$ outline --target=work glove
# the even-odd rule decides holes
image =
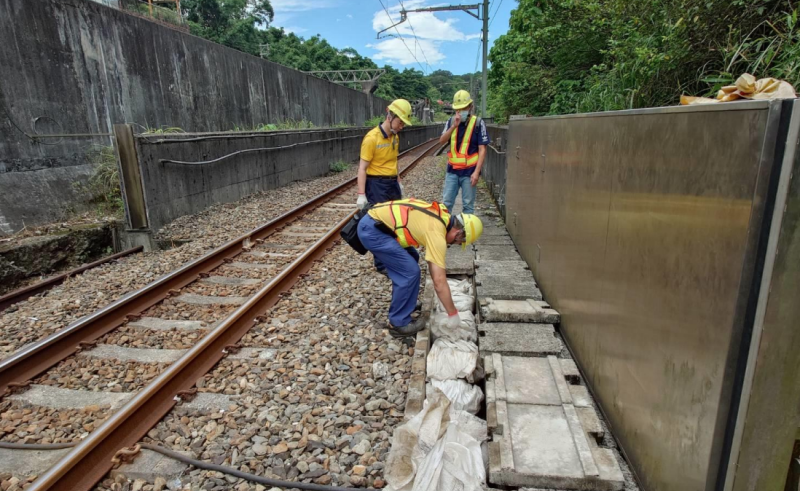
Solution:
[[[400,191],[400,195],[402,199],[405,195],[404,190],[404,185],[403,187],[402,183],[398,183]]]
[[[359,194],[357,199],[357,203],[356,204],[358,209],[361,210],[368,205],[368,201],[365,194]]]
[[[461,328],[461,322],[460,317],[458,312],[452,314],[448,314],[448,317],[445,323],[446,329],[453,331],[457,330]]]

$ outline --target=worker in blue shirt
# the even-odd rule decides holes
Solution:
[[[463,212],[469,214],[474,214],[474,205],[476,193],[476,187],[486,155],[486,146],[491,143],[485,124],[482,119],[470,114],[474,106],[470,94],[464,90],[459,90],[454,97],[453,108],[457,112],[446,123],[439,141],[443,143],[450,141],[450,149],[448,153],[448,163],[443,194],[443,201],[448,210],[452,210],[460,189],[462,194]]]

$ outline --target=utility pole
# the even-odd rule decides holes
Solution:
[[[483,50],[482,73],[481,113],[481,117],[486,117],[487,91],[487,82],[488,78],[487,71],[488,41],[489,11],[489,0],[484,0],[483,5]]]
[[[455,5],[436,7],[431,7],[408,10],[403,9],[400,11],[401,17],[401,21],[377,33],[377,38],[380,39],[380,34],[406,21],[408,13],[419,12],[458,11],[463,11],[479,20],[483,21],[482,33],[483,51],[481,108],[480,109],[482,118],[486,116],[487,90],[487,85],[488,77],[487,72],[489,9],[489,0],[483,0],[483,4]]]

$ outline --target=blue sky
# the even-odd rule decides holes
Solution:
[[[475,70],[477,58],[480,70],[479,47],[482,22],[463,12],[410,13],[406,22],[397,26],[400,36],[392,29],[395,36],[376,40],[376,32],[400,20],[401,0],[271,0],[275,13],[274,26],[284,28],[306,38],[318,34],[339,49],[354,47],[361,55],[370,57],[380,66],[387,64],[399,69],[411,67],[428,72],[439,69],[449,70],[455,74],[469,73]],[[507,31],[510,12],[517,4],[517,0],[491,0],[489,44],[490,48],[494,40]],[[429,0],[402,0],[402,4],[407,11],[415,8],[459,4],[483,3],[479,0],[445,3]],[[389,11],[388,17],[384,7]]]

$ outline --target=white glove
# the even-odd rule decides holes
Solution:
[[[400,190],[400,194],[402,199],[405,196],[404,189],[403,185],[400,183],[398,183]]]
[[[359,210],[361,210],[368,205],[368,201],[365,194],[359,194],[358,196],[356,205]]]
[[[446,328],[453,331],[460,329],[461,325],[460,317],[458,313],[454,313],[456,314],[449,315],[445,323]]]

